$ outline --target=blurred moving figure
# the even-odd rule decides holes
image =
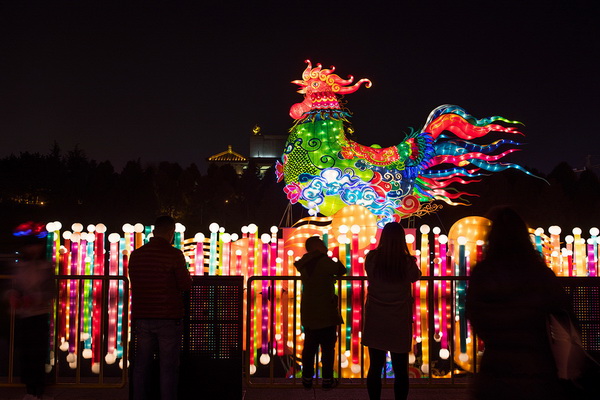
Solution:
[[[47,360],[49,348],[49,320],[55,291],[54,272],[51,263],[47,261],[45,251],[45,239],[46,233],[42,224],[27,223],[19,226],[15,231],[15,235],[20,236],[23,243],[19,253],[19,259],[15,264],[13,281],[7,295],[11,308],[15,310],[16,317],[15,328],[15,344],[19,354],[20,374],[21,380],[26,386],[27,395],[23,399],[41,399],[44,393],[45,381],[45,365]],[[25,225],[29,225],[29,229],[23,230]]]

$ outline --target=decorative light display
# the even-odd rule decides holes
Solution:
[[[279,357],[294,355],[296,360],[301,359],[303,340],[300,319],[300,282],[278,277],[298,276],[292,263],[304,253],[304,242],[309,236],[320,235],[327,240],[330,256],[337,258],[346,265],[350,277],[364,277],[364,259],[369,250],[375,248],[380,232],[377,226],[377,218],[364,207],[354,205],[343,208],[332,217],[309,217],[299,221],[294,228],[273,229],[260,235],[255,225],[245,228],[242,235],[228,233],[216,225],[211,226],[210,236],[198,233],[188,238],[184,237],[185,229],[179,229],[179,242],[193,275],[219,275],[268,276],[268,280],[257,279],[249,286],[250,314],[244,318],[250,325],[249,354],[251,372]],[[489,220],[481,217],[469,217],[456,222],[446,236],[436,227],[421,226],[417,229],[407,229],[407,242],[424,275],[435,279],[418,281],[413,286],[414,305],[413,348],[410,355],[411,369],[414,376],[446,377],[448,373],[432,367],[452,357],[454,364],[466,371],[472,371],[476,360],[473,333],[464,315],[464,298],[466,283],[451,277],[467,276],[482,256],[485,246],[483,240],[490,226]],[[91,370],[98,374],[101,363],[122,365],[123,350],[130,322],[123,312],[125,303],[123,282],[117,279],[104,283],[102,279],[60,279],[51,344],[56,336],[60,350],[66,352],[71,369],[81,364],[77,357],[91,358]],[[107,228],[101,224],[88,226],[87,231],[62,231],[59,222],[48,227],[48,257],[55,263],[58,274],[100,276],[125,277],[130,252],[148,241],[152,227],[125,228],[123,233],[106,234]],[[598,229],[591,229],[589,238],[584,239],[580,228],[561,240],[559,227],[549,227],[547,235],[540,229],[531,232],[532,244],[540,247],[548,265],[560,276],[598,276]],[[360,346],[362,306],[368,288],[360,281],[344,280],[337,290],[345,323],[341,327],[340,347],[341,377],[362,377],[368,364],[368,353]],[[298,369],[291,368],[288,376],[298,373]],[[47,369],[53,368],[53,352]]]
[[[380,227],[390,221],[397,221],[419,211],[422,203],[440,199],[450,205],[465,204],[461,197],[469,193],[449,190],[448,185],[455,183],[465,184],[476,181],[486,173],[513,168],[530,174],[519,165],[499,162],[504,156],[515,151],[519,143],[504,138],[487,145],[480,145],[468,141],[484,136],[493,131],[514,135],[520,133],[513,127],[505,127],[497,123],[519,124],[499,116],[477,119],[458,106],[442,105],[432,111],[421,130],[410,132],[399,145],[383,148],[377,145],[366,146],[349,139],[345,133],[352,131],[349,125],[350,112],[341,106],[337,95],[355,93],[363,84],[369,89],[371,81],[363,78],[353,85],[354,78],[350,76],[345,80],[334,74],[335,68],[325,69],[320,63],[313,67],[310,61],[306,60],[308,65],[302,75],[302,79],[291,82],[300,86],[299,93],[304,95],[304,101],[293,105],[289,115],[296,120],[290,132],[281,161],[276,164],[277,181],[285,180],[285,192],[290,203],[299,203],[308,208],[311,215],[322,214],[330,217],[346,205],[362,205],[377,216]],[[445,130],[453,136],[444,135]]]

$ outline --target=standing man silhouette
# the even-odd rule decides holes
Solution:
[[[133,358],[133,392],[134,400],[148,399],[151,385],[151,365],[155,352],[158,352],[160,367],[160,392],[162,400],[173,400],[177,398],[180,353],[183,328],[182,320],[184,316],[183,292],[191,288],[192,282],[183,253],[171,245],[175,231],[175,220],[169,216],[161,216],[156,220],[152,238],[148,243],[133,251],[130,257],[129,272],[132,294],[132,323],[136,341],[136,352]]]

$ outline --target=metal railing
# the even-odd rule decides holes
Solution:
[[[53,386],[66,387],[73,386],[93,388],[98,387],[124,387],[127,381],[128,367],[129,319],[129,284],[127,276],[73,275],[56,275],[55,280],[56,296],[53,301],[53,310],[50,317],[50,334],[48,340],[48,351],[47,364],[48,380]],[[0,387],[21,386],[15,368],[18,362],[15,356],[18,350],[15,345],[15,325],[16,319],[15,310],[10,308],[8,326],[2,328],[2,335],[8,339],[4,350],[7,354],[6,364],[2,360],[0,367]],[[96,342],[90,347],[90,332],[86,332],[83,325],[84,319],[94,324],[99,332],[94,332]],[[119,349],[119,357],[113,358],[108,352],[110,339]],[[6,283],[13,277],[9,275],[0,275],[0,282]],[[113,329],[116,339],[107,334],[109,326]],[[121,322],[120,326],[113,324],[116,320]],[[62,300],[69,300],[67,304]]]
[[[252,276],[247,282],[245,346],[246,352],[244,368],[246,372],[246,385],[259,387],[292,387],[300,385],[302,337],[300,319],[300,276]],[[414,297],[419,306],[415,320],[423,324],[419,333],[420,343],[414,343],[414,356],[410,370],[413,376],[411,384],[419,386],[431,386],[464,387],[467,383],[467,377],[470,372],[476,372],[477,362],[461,363],[453,349],[460,349],[459,326],[454,320],[458,312],[455,305],[457,300],[464,302],[464,298],[457,299],[457,289],[464,291],[468,277],[422,277],[414,287],[425,294],[425,302],[419,302],[424,299],[422,293],[415,293]],[[356,319],[362,320],[362,308],[366,294],[366,277],[345,277],[338,280],[336,286],[340,309],[345,323],[338,327],[338,340],[336,344],[336,359],[334,368],[336,376],[341,377],[342,386],[353,387],[366,387],[366,375],[368,368],[368,352],[360,343],[361,328]],[[435,335],[440,331],[435,309],[440,307],[439,299],[445,297],[447,305],[444,309],[450,355],[445,359],[434,352],[439,349],[440,338]],[[468,351],[470,360],[477,360],[477,342],[469,330],[460,334],[469,341]],[[442,294],[435,290],[441,282],[445,282],[448,291]],[[434,370],[430,366],[442,363],[444,367]],[[392,376],[388,365],[384,379]],[[428,369],[419,370],[426,363]],[[437,331],[428,327],[438,327]]]

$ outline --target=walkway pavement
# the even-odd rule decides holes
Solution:
[[[309,400],[313,399],[326,400],[360,400],[369,399],[365,388],[350,388],[340,387],[327,392],[317,388],[307,391],[300,387],[294,388],[249,388],[243,387],[242,400]],[[128,400],[128,388],[115,388],[93,389],[54,387],[50,386],[43,400]],[[469,400],[468,390],[464,388],[437,388],[411,388],[409,395],[409,400]],[[0,400],[21,400],[25,392],[24,387],[13,387],[9,388],[0,388]],[[393,394],[392,389],[383,389],[382,400],[393,400]],[[194,399],[210,400],[200,392],[191,394],[189,398]],[[218,400],[230,400],[221,396]]]

